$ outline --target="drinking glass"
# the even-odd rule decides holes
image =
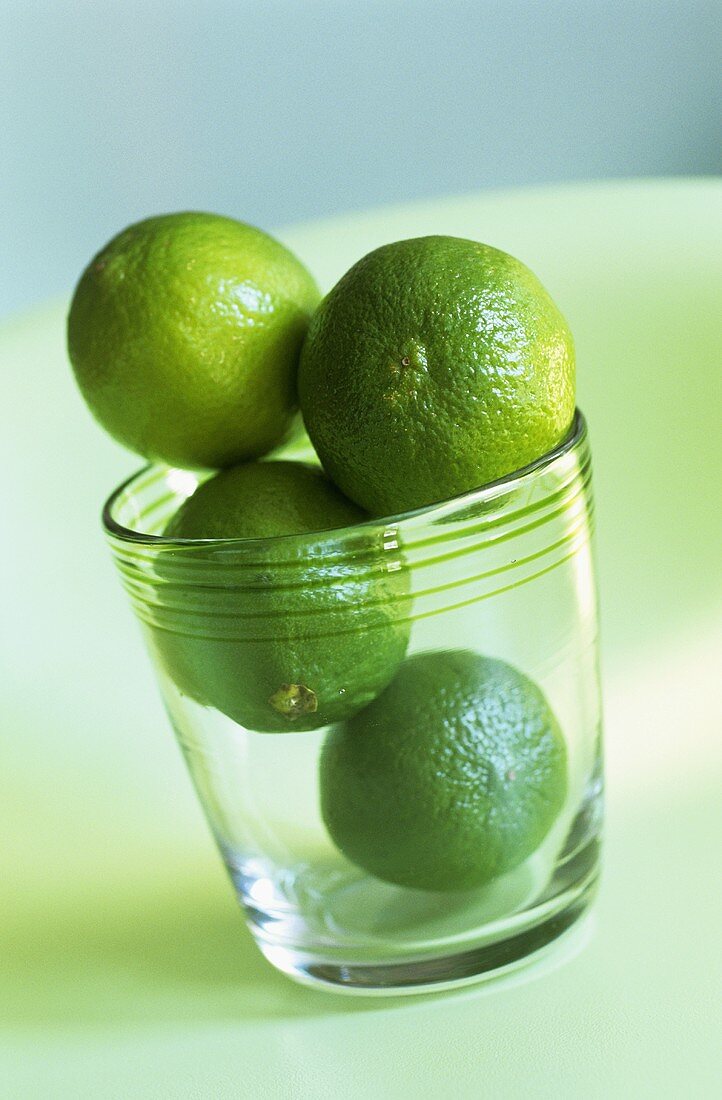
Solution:
[[[162,536],[170,517],[208,475],[149,465],[115,491],[104,509],[105,535],[146,638],[165,704],[197,792],[255,941],[270,963],[300,982],[338,990],[394,994],[454,986],[520,966],[562,934],[588,908],[597,881],[602,809],[601,718],[597,644],[597,605],[593,563],[590,447],[584,418],[579,411],[564,444],[529,467],[485,487],[416,511],[343,529],[270,539],[179,540]],[[323,748],[346,720],[378,697],[368,715],[376,714],[404,662],[446,651],[476,654],[510,664],[540,688],[561,729],[566,747],[566,793],[550,827],[531,854],[480,885],[460,890],[425,880],[423,888],[380,879],[342,854],[325,823],[322,786]],[[274,685],[275,669],[297,642],[301,641],[334,688],[327,707],[293,683]],[[392,797],[379,824],[380,835],[392,827],[397,808]]]

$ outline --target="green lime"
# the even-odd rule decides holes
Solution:
[[[320,296],[313,279],[297,258],[273,238],[253,227],[219,215],[187,212],[148,218],[121,231],[92,259],[76,287],[68,319],[68,348],[76,379],[88,405],[100,424],[124,445],[152,459],[187,467],[223,467],[262,455],[285,439],[297,407],[296,378],[299,352],[311,314]]]
[[[328,734],[322,753],[320,769],[322,815],[334,843],[353,863],[381,879],[402,886],[441,891],[463,890],[480,887],[519,865],[538,848],[564,805],[567,785],[566,746],[558,724],[541,690],[510,664],[466,651],[426,652],[407,659],[391,686],[364,710]]]
[[[387,515],[433,503],[486,484],[527,465],[561,443],[571,426],[575,403],[574,348],[569,328],[551,298],[531,271],[517,259],[487,245],[454,237],[430,236],[382,246],[356,263],[327,295],[312,318],[301,357],[298,390],[307,431],[328,474],[345,494],[375,515]]]
[[[405,653],[409,629],[400,612],[409,584],[398,553],[383,550],[383,531],[372,525],[334,542],[332,529],[358,524],[369,518],[338,491],[319,468],[293,462],[272,461],[248,464],[226,470],[202,484],[171,519],[164,534],[171,539],[251,539],[245,544],[166,548],[159,566],[158,608],[151,636],[163,664],[181,691],[203,704],[215,708],[249,729],[265,732],[284,732],[314,729],[347,718],[371,701],[390,682]]]

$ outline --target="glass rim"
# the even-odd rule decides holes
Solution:
[[[180,538],[135,531],[119,523],[113,516],[113,510],[120,497],[143,475],[151,469],[164,467],[161,463],[150,462],[137,470],[116,487],[105,502],[100,516],[106,534],[124,543],[157,548],[235,547],[287,542],[306,542],[320,536],[331,541],[341,542],[370,528],[396,528],[410,521],[427,519],[431,522],[449,517],[450,511],[464,509],[490,501],[502,491],[511,491],[532,474],[542,473],[562,457],[575,449],[587,434],[586,420],[580,409],[576,406],[573,420],[566,436],[556,447],[525,466],[504,476],[458,495],[402,512],[378,517],[371,516],[354,524],[311,532],[252,538],[225,537],[221,538]]]

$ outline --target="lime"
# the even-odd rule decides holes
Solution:
[[[198,539],[265,539],[352,526],[369,519],[365,513],[341,494],[319,467],[294,461],[267,461],[244,464],[221,472],[203,483],[182,505],[167,524],[164,534],[169,538]]]
[[[430,236],[384,245],[357,262],[326,296],[312,319],[301,356],[299,393],[306,429],[328,474],[349,498],[376,515],[387,515],[432,503],[480,486],[522,468],[558,445],[571,427],[575,403],[574,351],[570,331],[562,315],[533,273],[517,259],[487,245],[454,237]]]
[[[334,541],[332,529],[354,525],[369,518],[338,491],[319,468],[286,461],[250,463],[226,470],[202,484],[170,520],[165,533],[169,539],[243,539],[251,542],[222,545],[168,546],[161,558],[158,603],[151,639],[166,669],[181,691],[204,705],[213,707],[247,728],[268,733],[308,730],[347,718],[369,702],[389,683],[403,658],[409,630],[399,611],[409,585],[397,551],[384,552],[382,529],[362,526],[353,537]]]
[[[538,848],[564,804],[567,784],[566,747],[560,728],[541,690],[518,670],[504,662],[465,650],[421,653],[407,660],[390,686],[362,712],[329,733],[322,752],[320,771],[322,815],[334,843],[352,862],[380,879],[403,886],[443,892],[481,887],[520,864]]]
[[[122,444],[152,459],[187,467],[222,467],[263,455],[285,438],[297,407],[296,376],[300,347],[319,294],[312,277],[295,256],[273,238],[251,226],[218,215],[185,212],[149,218],[122,230],[90,262],[76,287],[68,319],[68,348],[76,379],[88,405],[100,424]]]

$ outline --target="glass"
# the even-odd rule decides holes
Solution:
[[[578,412],[570,436],[556,451],[511,477],[443,503],[383,521],[318,534],[262,540],[170,540],[160,534],[176,509],[206,475],[149,465],[115,492],[103,512],[107,538],[153,657],[165,704],[202,804],[257,944],[270,963],[299,981],[338,989],[397,993],[461,984],[520,965],[571,926],[588,906],[596,888],[602,808],[601,736],[589,446],[584,418]],[[321,720],[335,723],[359,708],[393,679],[407,643],[405,660],[449,650],[492,657],[514,666],[541,689],[564,734],[566,780],[562,798],[535,849],[472,889],[425,881],[422,888],[382,880],[341,854],[324,822],[320,776],[322,747],[334,735],[328,725],[304,729]],[[308,645],[329,674],[335,693],[326,710],[302,684],[275,684],[286,653]],[[398,805],[392,796],[379,835],[397,828]]]

